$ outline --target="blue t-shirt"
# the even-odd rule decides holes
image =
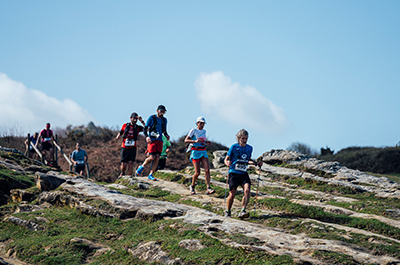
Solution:
[[[230,148],[227,154],[230,158],[232,164],[229,169],[229,173],[232,173],[243,174],[247,172],[248,163],[251,158],[253,147],[249,145],[247,143],[245,147],[243,147],[237,143],[234,143]]]
[[[163,125],[162,125],[164,121],[165,123],[165,129],[167,125],[167,120],[165,117],[161,118],[158,118],[156,114],[156,120],[157,124],[155,128],[155,131],[149,131],[149,134],[148,134],[151,140],[152,141],[156,140],[160,141],[164,141],[162,139],[163,128],[162,130]],[[153,115],[149,117],[145,125],[147,128],[151,128],[153,124],[154,120]]]
[[[30,142],[34,145],[35,145],[37,141],[37,137],[35,140],[34,136],[30,136]],[[34,150],[34,149],[30,144],[29,149],[30,150]]]
[[[83,165],[85,162],[85,156],[87,156],[87,154],[85,150],[81,149],[79,151],[75,150],[73,151],[71,156],[74,161],[77,161],[78,166],[79,165]]]

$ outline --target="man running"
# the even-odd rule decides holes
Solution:
[[[124,124],[115,139],[119,139],[122,137],[123,141],[121,147],[121,172],[120,177],[126,174],[131,176],[133,173],[133,165],[135,161],[137,152],[137,140],[139,133],[143,131],[144,127],[136,124],[138,119],[144,126],[144,122],[141,116],[140,116],[135,112],[133,112],[130,117],[130,122]]]
[[[229,189],[230,190],[229,195],[227,199],[227,209],[225,213],[225,217],[231,217],[231,210],[234,199],[238,186],[242,186],[244,193],[242,201],[242,207],[241,211],[238,216],[241,219],[249,217],[249,213],[245,211],[250,197],[250,190],[251,182],[247,170],[248,164],[262,166],[262,161],[259,161],[258,163],[251,159],[253,148],[247,144],[248,137],[248,133],[244,128],[236,134],[237,142],[231,146],[224,161],[227,166],[229,166],[229,173],[228,177]]]
[[[46,158],[46,156],[47,150],[50,154],[50,158],[49,156],[48,161],[49,163],[53,161],[54,153],[52,142],[53,141],[54,142],[53,132],[50,128],[50,123],[46,123],[46,128],[41,131],[39,135],[39,137],[35,145],[37,148],[37,146],[41,139],[41,150]]]
[[[33,158],[34,154],[36,153],[32,145],[36,146],[36,143],[38,139],[39,135],[39,133],[35,132],[34,135],[30,136],[29,142],[27,138],[25,141],[25,145],[27,149],[27,155],[31,158]],[[28,146],[28,142],[32,143]]]
[[[81,149],[80,143],[77,143],[76,146],[76,150],[73,151],[71,155],[71,161],[74,163],[75,167],[75,172],[81,174],[79,175],[84,175],[85,166],[87,162],[88,158],[88,156],[85,150],[83,149]]]
[[[147,147],[147,151],[149,155],[142,165],[140,165],[136,171],[136,175],[140,176],[143,171],[145,166],[152,163],[152,165],[148,179],[152,180],[156,180],[152,173],[155,173],[158,166],[159,158],[163,148],[163,144],[162,135],[164,134],[167,140],[171,139],[170,138],[167,132],[167,120],[164,116],[166,109],[164,105],[159,105],[157,109],[157,113],[149,117],[144,127],[143,132],[146,137]]]

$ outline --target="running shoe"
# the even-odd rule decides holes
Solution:
[[[227,210],[226,209],[224,216],[225,217],[231,217],[231,211]]]
[[[188,187],[190,187],[190,191],[192,195],[196,194],[195,189],[195,187],[191,185]]]
[[[248,218],[249,217],[249,213],[247,212],[243,209],[242,209],[240,213],[239,212],[238,217],[241,219]]]
[[[212,194],[215,192],[212,188],[211,190],[211,187],[208,187],[206,193],[207,194]]]
[[[137,170],[136,171],[136,176],[141,176],[142,172],[143,172],[144,168],[143,166],[139,166]]]
[[[149,174],[148,177],[149,180],[156,181],[156,178],[152,175],[154,174]]]

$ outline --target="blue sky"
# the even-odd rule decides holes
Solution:
[[[0,1],[0,127],[3,131],[14,126],[25,132],[40,131],[48,120],[54,126],[80,125],[92,120],[97,124],[117,128],[128,120],[131,112],[136,111],[146,119],[155,112],[157,105],[163,104],[167,107],[168,131],[174,140],[183,135],[193,127],[197,116],[206,116],[208,139],[229,145],[235,142],[235,133],[245,127],[250,133],[249,144],[253,145],[255,157],[271,149],[284,149],[294,142],[305,143],[316,149],[327,146],[336,151],[351,146],[395,146],[400,140],[400,106],[400,1],[265,1]]]

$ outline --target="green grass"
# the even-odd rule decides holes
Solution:
[[[12,248],[17,252],[17,257],[26,262],[34,264],[82,264],[88,257],[95,264],[148,264],[133,257],[127,250],[135,247],[142,242],[155,241],[161,242],[162,248],[172,258],[179,257],[185,262],[195,264],[222,264],[226,263],[235,264],[295,264],[290,256],[285,255],[281,256],[268,255],[263,252],[251,252],[226,246],[216,239],[196,230],[197,226],[173,220],[162,220],[155,222],[143,221],[132,219],[124,222],[118,219],[96,217],[84,215],[72,208],[54,208],[28,213],[15,214],[15,216],[28,220],[34,220],[38,216],[47,218],[49,222],[40,223],[44,230],[33,232],[7,222],[0,223],[0,241],[9,242],[7,249]],[[111,247],[114,251],[98,257],[92,257],[94,253],[87,250],[84,245],[70,242],[73,237],[80,237]],[[189,251],[178,246],[179,242],[184,239],[198,239],[206,248],[196,251]],[[254,239],[241,236],[231,236],[232,241],[244,243],[255,242]],[[109,234],[116,235],[110,238]]]
[[[309,218],[325,222],[343,225],[373,232],[390,237],[397,239],[400,239],[400,229],[386,224],[375,219],[365,219],[347,216],[348,215],[343,215],[324,212],[322,208],[311,206],[306,206],[290,202],[288,199],[277,199],[274,198],[270,199],[260,199],[258,203],[267,209],[284,212],[288,215],[294,217]]]

